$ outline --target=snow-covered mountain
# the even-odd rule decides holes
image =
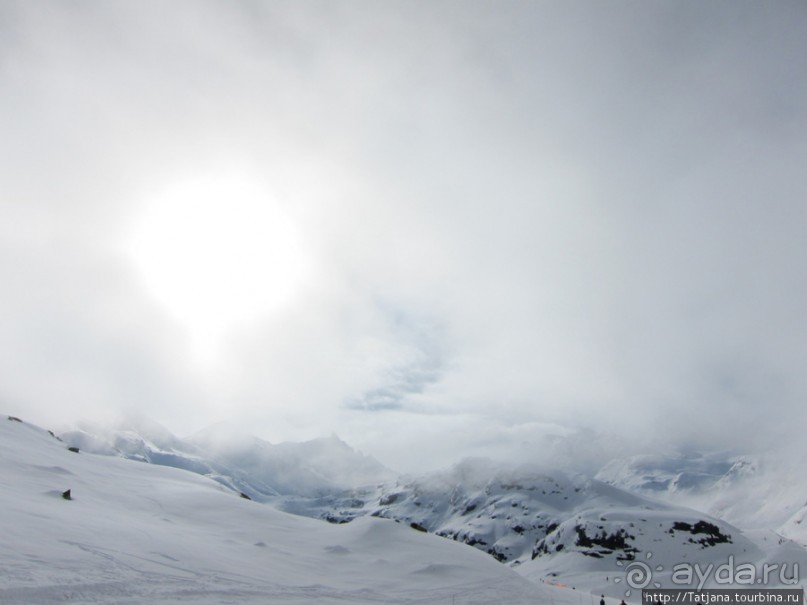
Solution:
[[[418,529],[430,532],[477,547],[503,562],[521,562],[529,560],[536,544],[568,517],[570,511],[588,503],[587,483],[579,478],[573,480],[561,473],[548,473],[531,467],[509,468],[484,460],[465,460],[447,471],[390,482],[369,490],[356,490],[339,498],[321,499],[315,503],[290,498],[279,504],[286,510],[322,518],[335,523],[343,523],[366,515],[398,520]]]
[[[394,473],[372,458],[354,450],[335,435],[300,443],[272,444],[258,438],[240,434],[223,425],[212,427],[187,439],[180,439],[161,426],[147,419],[128,417],[108,427],[82,423],[77,429],[61,433],[60,437],[67,443],[84,451],[127,458],[191,471],[211,478],[254,499],[262,501],[282,495],[313,497],[377,483],[394,477]]]
[[[775,453],[775,457],[714,453],[656,454],[617,458],[606,464],[597,474],[597,478],[611,485],[636,493],[702,510],[747,530],[756,529],[773,530],[783,537],[807,546],[807,528],[802,524],[807,504],[807,485],[801,480],[804,464],[798,457]]]
[[[301,505],[309,508],[294,511],[340,523],[367,516],[395,519],[412,527],[471,545],[512,566],[536,582],[551,578],[621,598],[627,590],[616,581],[625,579],[624,569],[634,562],[652,557],[657,582],[672,586],[670,573],[676,565],[689,562],[714,570],[733,556],[762,570],[763,565],[790,565],[788,578],[792,577],[794,561],[802,568],[807,564],[807,550],[771,531],[748,534],[722,520],[685,507],[668,504],[614,487],[601,481],[530,467],[505,467],[481,460],[467,460],[448,471],[386,484],[372,490],[353,492],[349,497],[312,500],[286,500],[287,511]]]
[[[0,536],[0,602],[10,605],[24,604],[77,603],[155,604],[184,602],[203,605],[226,603],[330,604],[439,603],[489,603],[524,604],[551,601],[565,605],[574,605],[578,601],[565,593],[529,583],[513,571],[472,548],[426,534],[392,521],[367,517],[347,525],[335,525],[288,514],[246,499],[210,479],[172,468],[72,451],[52,434],[17,419],[1,417],[0,422]]]
[[[223,431],[217,426],[189,438],[188,443],[197,451],[205,451],[210,458],[236,468],[252,481],[256,481],[269,486],[278,494],[288,494],[312,496],[374,484],[393,478],[396,474],[374,459],[355,450],[335,435],[299,443],[291,442],[272,444],[257,438],[244,436],[236,432]]]
[[[598,479],[624,489],[658,497],[664,495],[684,493],[699,493],[710,490],[726,489],[759,471],[759,458],[746,455],[738,455],[715,453],[676,453],[671,455],[647,454],[615,459],[607,463],[596,475]]]
[[[373,459],[357,452],[334,436],[302,443],[273,444],[217,426],[184,441],[149,421],[130,419],[110,429],[88,427],[62,434],[65,442],[79,449],[179,468],[207,476],[236,492],[284,511],[341,525],[375,517],[391,519],[411,528],[469,545],[514,568],[533,581],[558,580],[621,598],[626,590],[615,582],[624,576],[623,567],[645,557],[652,557],[657,579],[669,585],[671,568],[682,562],[696,562],[715,569],[733,555],[756,566],[797,562],[807,570],[807,551],[803,549],[805,509],[790,504],[795,488],[785,482],[762,485],[761,460],[748,456],[695,455],[679,456],[636,456],[607,463],[595,478],[527,465],[513,467],[479,459],[465,461],[448,470],[415,477],[397,477]],[[726,521],[731,515],[754,523],[740,527]],[[745,495],[742,491],[755,481],[756,489]]]

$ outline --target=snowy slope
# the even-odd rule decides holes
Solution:
[[[779,527],[779,532],[783,537],[788,538],[807,548],[807,503],[798,510]]]
[[[748,533],[721,520],[695,510],[640,496],[599,481],[529,467],[509,468],[479,460],[465,462],[448,471],[388,484],[366,493],[354,492],[351,497],[313,500],[297,499],[284,502],[287,508],[308,506],[303,512],[339,523],[369,515],[398,520],[412,527],[444,536],[473,546],[516,568],[519,573],[535,582],[553,581],[598,594],[604,593],[620,599],[626,595],[625,572],[636,562],[651,561],[657,582],[667,587],[684,586],[671,580],[672,569],[683,562],[714,569],[732,559],[754,565],[760,570],[764,564],[787,564],[787,578],[792,578],[794,563],[807,570],[807,550],[772,531]]]
[[[777,454],[758,456],[712,453],[696,453],[668,455],[643,455],[614,459],[604,466],[595,477],[623,489],[704,511],[745,529],[769,529],[807,546],[807,530],[801,522],[804,518],[807,499],[807,486],[802,479],[805,461],[797,455]]]
[[[650,572],[647,585],[668,588],[703,587],[709,588],[748,587],[748,577],[728,570],[741,566],[752,574],[752,585],[764,582],[766,587],[789,586],[801,579],[799,570],[807,569],[807,552],[801,545],[770,530],[744,531],[723,521],[692,509],[663,503],[625,492],[607,484],[595,480],[590,483],[589,490],[600,495],[588,499],[589,506],[579,509],[536,546],[532,560],[518,568],[519,573],[533,580],[559,579],[567,584],[617,597],[629,594],[632,588],[625,582],[630,571]],[[632,599],[638,598],[638,589],[633,587]],[[766,576],[765,567],[773,570]]]
[[[549,529],[569,516],[569,511],[585,502],[584,481],[570,479],[561,473],[549,473],[529,467],[508,468],[483,460],[476,459],[465,461],[446,471],[389,483],[367,493],[354,492],[353,496],[320,503],[323,507],[318,513],[312,507],[305,511],[295,510],[294,506],[301,507],[301,502],[283,504],[286,510],[318,516],[334,522],[345,522],[357,517],[368,515],[398,520],[414,527],[474,546],[504,562],[528,560],[536,543],[545,536]]]
[[[717,588],[758,586],[765,579],[765,587],[792,587],[801,583],[801,573],[807,563],[807,552],[800,546],[769,531],[743,532],[710,522],[691,512],[679,511],[676,521],[672,521],[669,512],[647,511],[637,518],[635,509],[615,508],[609,511],[590,511],[582,513],[559,527],[545,541],[548,553],[518,567],[517,571],[533,581],[553,580],[583,590],[619,598],[627,595],[629,601],[638,599],[640,586],[630,585],[627,581],[632,572],[643,574],[648,587],[679,588]],[[766,577],[766,566],[771,570]]]
[[[479,551],[386,520],[366,518],[347,525],[334,525],[283,513],[243,498],[207,478],[176,469],[138,463],[125,459],[73,452],[48,432],[15,420],[0,420],[0,511],[0,602],[5,604],[80,603],[313,603],[451,603],[533,603],[546,601],[545,592]],[[65,489],[71,489],[72,501],[61,497]]]

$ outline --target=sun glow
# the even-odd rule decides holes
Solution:
[[[308,263],[297,226],[261,183],[241,176],[219,176],[192,179],[179,182],[146,201],[144,212],[136,222],[129,241],[129,254],[146,288],[152,297],[188,328],[195,356],[203,361],[214,357],[223,336],[231,330],[272,314],[290,304],[299,291],[308,271]]]

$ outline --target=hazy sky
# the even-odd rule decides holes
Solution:
[[[467,454],[540,455],[543,436],[581,427],[608,433],[621,443],[684,443],[754,450],[803,432],[807,413],[807,7],[803,2],[335,1],[0,1],[0,402],[3,410],[46,425],[138,409],[182,436],[226,418],[273,442],[333,433],[403,470],[443,465]]]

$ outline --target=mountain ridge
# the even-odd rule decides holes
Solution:
[[[736,489],[758,468],[747,458],[703,460],[694,455],[671,460],[659,455],[636,457],[631,464],[613,463],[595,477],[561,471],[534,464],[510,465],[483,459],[468,459],[446,470],[420,475],[397,476],[334,435],[297,444],[271,444],[254,437],[229,434],[222,440],[215,429],[184,442],[159,430],[160,440],[136,435],[130,430],[116,430],[113,444],[103,441],[99,453],[111,454],[177,467],[208,476],[232,490],[284,511],[341,525],[368,517],[385,518],[474,547],[534,579],[564,575],[575,578],[583,570],[595,576],[581,580],[605,592],[601,577],[612,577],[614,566],[653,552],[661,565],[673,566],[677,561],[703,558],[715,564],[737,550],[758,564],[768,562],[768,547],[722,518],[673,502],[662,502],[657,498],[696,494],[702,491]],[[802,516],[795,511],[789,523],[790,533],[763,534],[762,541],[781,542],[800,533]],[[64,433],[66,442],[84,446],[90,440],[85,432]],[[348,473],[352,464],[364,465],[364,473]],[[645,473],[648,466],[660,469],[656,475]],[[679,465],[694,467],[687,477]],[[172,449],[161,451],[155,440]],[[628,490],[617,484],[620,480],[630,485]]]

